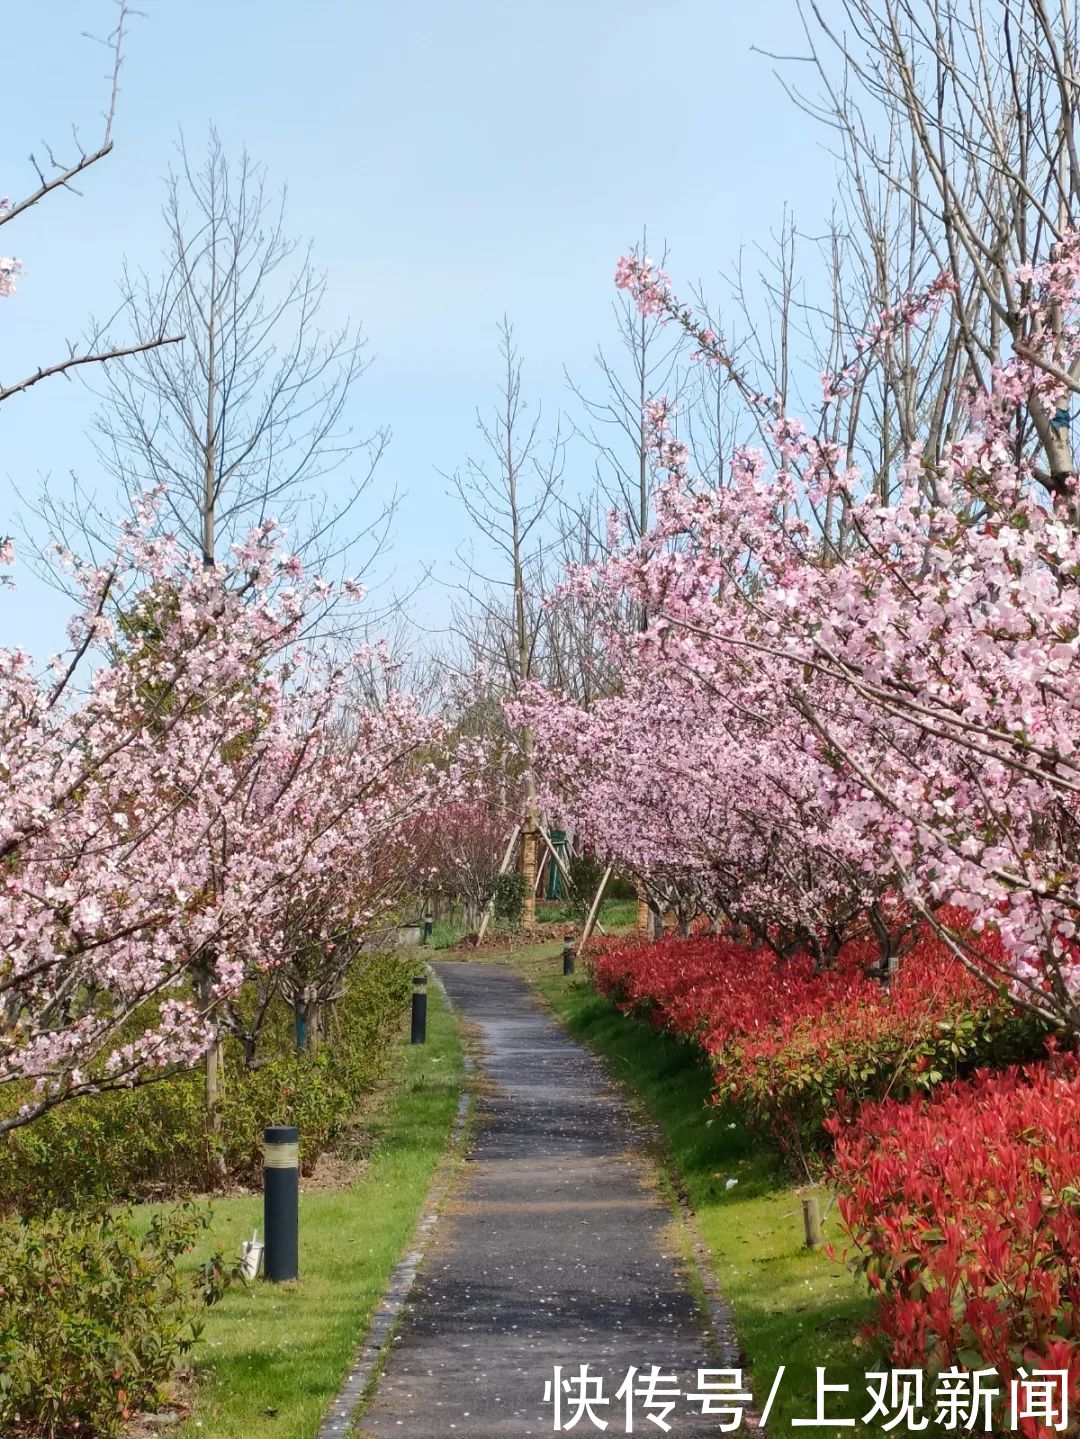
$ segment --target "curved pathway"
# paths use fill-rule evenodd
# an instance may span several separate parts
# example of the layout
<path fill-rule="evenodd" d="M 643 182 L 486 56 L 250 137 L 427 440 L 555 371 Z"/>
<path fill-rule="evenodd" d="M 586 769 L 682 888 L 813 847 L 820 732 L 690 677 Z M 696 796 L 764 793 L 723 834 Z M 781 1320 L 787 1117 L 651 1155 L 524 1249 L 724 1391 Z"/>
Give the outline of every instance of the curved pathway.
<path fill-rule="evenodd" d="M 482 1053 L 479 1125 L 453 1199 L 444 1211 L 372 1401 L 360 1420 L 360 1434 L 378 1439 L 482 1439 L 555 1433 L 554 1405 L 543 1396 L 556 1364 L 570 1377 L 586 1362 L 609 1402 L 592 1410 L 610 1435 L 626 1433 L 625 1400 L 615 1396 L 631 1365 L 646 1375 L 655 1364 L 685 1393 L 697 1388 L 697 1368 L 715 1366 L 704 1324 L 676 1260 L 670 1211 L 653 1191 L 633 1116 L 606 1081 L 600 1062 L 569 1036 L 531 996 L 526 981 L 510 970 L 476 962 L 435 965 L 457 1010 L 476 1028 Z M 675 1439 L 694 1439 L 717 1432 L 717 1423 L 681 1397 L 665 1418 Z M 667 1433 L 649 1418 L 663 1409 L 634 1402 L 632 1433 Z M 575 1388 L 562 1399 L 564 1427 L 576 1413 Z M 584 1413 L 570 1433 L 602 1433 Z"/>

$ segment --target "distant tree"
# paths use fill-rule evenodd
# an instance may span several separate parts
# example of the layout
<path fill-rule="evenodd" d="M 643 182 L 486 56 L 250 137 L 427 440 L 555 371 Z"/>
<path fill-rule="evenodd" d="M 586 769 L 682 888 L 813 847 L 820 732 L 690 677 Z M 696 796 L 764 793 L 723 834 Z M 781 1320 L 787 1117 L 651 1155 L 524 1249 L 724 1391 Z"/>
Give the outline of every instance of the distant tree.
<path fill-rule="evenodd" d="M 363 333 L 349 322 L 328 333 L 319 326 L 327 278 L 313 266 L 311 244 L 300 244 L 286 233 L 285 195 L 271 192 L 265 171 L 244 152 L 232 162 L 212 129 L 203 160 L 196 164 L 181 138 L 177 169 L 168 176 L 163 214 L 166 232 L 163 269 L 157 274 L 124 268 L 121 310 L 140 333 L 175 325 L 186 335 L 183 347 L 149 350 L 110 369 L 95 424 L 96 454 L 133 506 L 151 489 L 164 494 L 160 523 L 202 551 L 206 563 L 229 562 L 229 547 L 270 517 L 276 519 L 309 571 L 327 572 L 349 548 L 349 572 L 355 579 L 383 545 L 396 502 L 391 496 L 360 519 L 356 506 L 369 489 L 389 435 L 382 428 L 361 439 L 352 433 L 349 407 L 356 382 L 367 368 Z M 109 549 L 115 526 L 93 497 L 77 486 L 73 498 L 47 499 L 43 509 L 51 529 Z M 332 476 L 347 476 L 338 498 L 330 497 Z M 355 547 L 367 541 L 367 554 L 358 557 Z"/>
<path fill-rule="evenodd" d="M 474 549 L 464 556 L 466 604 L 458 607 L 454 617 L 455 632 L 464 640 L 473 661 L 499 676 L 507 693 L 515 694 L 534 677 L 538 639 L 543 625 L 542 600 L 545 589 L 545 538 L 553 519 L 562 481 L 564 443 L 559 427 L 548 439 L 541 436 L 541 414 L 528 421 L 521 386 L 522 366 L 509 321 L 504 317 L 499 329 L 502 372 L 497 406 L 490 420 L 476 417 L 486 453 L 479 458 L 470 457 L 450 478 L 470 522 L 487 549 L 478 559 Z M 526 724 L 518 732 L 525 791 L 522 868 L 526 877 L 525 924 L 532 924 L 535 913 L 534 881 L 537 873 L 539 849 L 539 815 L 533 771 L 533 733 Z M 492 563 L 496 573 L 485 572 Z"/>

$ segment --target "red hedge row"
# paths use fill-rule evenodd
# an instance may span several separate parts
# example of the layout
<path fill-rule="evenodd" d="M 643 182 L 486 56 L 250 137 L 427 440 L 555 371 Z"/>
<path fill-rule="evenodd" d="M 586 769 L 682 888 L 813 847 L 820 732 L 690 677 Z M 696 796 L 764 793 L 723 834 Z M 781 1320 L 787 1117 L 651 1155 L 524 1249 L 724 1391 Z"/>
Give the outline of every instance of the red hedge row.
<path fill-rule="evenodd" d="M 997 1073 L 980 1072 L 973 1081 L 946 1086 L 931 1099 L 865 1105 L 855 1121 L 830 1121 L 836 1142 L 834 1167 L 843 1226 L 860 1251 L 869 1283 L 879 1296 L 879 1328 L 889 1337 L 894 1363 L 937 1370 L 953 1365 L 994 1367 L 1007 1381 L 1020 1369 L 1070 1370 L 1074 1434 L 1080 1403 L 1080 1065 L 1073 1059 Z M 1030 1423 L 1022 1432 L 1036 1437 L 1045 1431 Z"/>
<path fill-rule="evenodd" d="M 813 1147 L 831 1141 L 842 1223 L 879 1298 L 879 1329 L 888 1337 L 894 1363 L 937 1371 L 949 1367 L 998 1369 L 1005 1393 L 1019 1369 L 1070 1370 L 1074 1435 L 1080 1410 L 1080 1061 L 1048 1051 L 1035 1023 L 970 977 L 929 930 L 922 930 L 888 990 L 862 972 L 875 950 L 871 944 L 846 946 L 834 972 L 818 975 L 805 955 L 778 963 L 774 953 L 718 937 L 655 944 L 612 942 L 594 955 L 595 982 L 619 1004 L 700 1045 L 714 1067 L 717 1096 L 736 1102 L 750 1120 L 807 1162 Z M 1020 1432 L 1034 1439 L 1050 1434 L 1033 1421 L 1021 1421 Z M 1044 1061 L 1024 1068 L 1008 1061 L 1036 1055 Z"/>
<path fill-rule="evenodd" d="M 648 1015 L 657 1025 L 695 1041 L 707 1053 L 715 1071 L 717 1097 L 735 1102 L 751 1124 L 769 1134 L 803 1169 L 812 1166 L 814 1152 L 827 1144 L 825 1120 L 872 1098 L 907 1096 L 964 1074 L 978 1065 L 1024 1059 L 1039 1051 L 1038 1028 L 969 974 L 927 927 L 921 930 L 888 989 L 864 972 L 878 952 L 873 939 L 846 944 L 833 971 L 814 975 L 812 959 L 803 954 L 781 962 L 769 948 L 747 946 L 722 936 L 646 944 L 621 942 L 600 949 L 593 959 L 596 984 L 624 1009 Z M 982 944 L 997 944 L 994 936 L 983 936 Z"/>

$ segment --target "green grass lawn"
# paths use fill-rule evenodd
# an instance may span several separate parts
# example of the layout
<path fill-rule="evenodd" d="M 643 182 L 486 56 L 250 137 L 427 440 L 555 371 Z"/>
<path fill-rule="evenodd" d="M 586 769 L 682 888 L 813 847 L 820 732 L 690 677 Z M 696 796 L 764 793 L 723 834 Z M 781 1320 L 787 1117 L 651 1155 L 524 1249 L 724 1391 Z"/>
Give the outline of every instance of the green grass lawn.
<path fill-rule="evenodd" d="M 337 1391 L 390 1274 L 410 1238 L 450 1132 L 462 1082 L 462 1053 L 454 1023 L 434 985 L 429 996 L 428 1044 L 412 1047 L 403 1039 L 389 1065 L 385 1092 L 366 1124 L 374 1148 L 358 1182 L 343 1191 L 302 1195 L 300 1215 L 300 1279 L 296 1284 L 237 1286 L 207 1315 L 205 1331 L 194 1353 L 199 1384 L 196 1414 L 178 1433 L 179 1439 L 311 1439 L 328 1404 Z M 238 1256 L 240 1243 L 262 1224 L 262 1197 L 215 1201 L 206 1250 L 220 1244 L 227 1256 Z"/>
<path fill-rule="evenodd" d="M 731 1308 L 739 1342 L 748 1358 L 757 1400 L 763 1405 L 780 1363 L 786 1368 L 768 1426 L 770 1434 L 880 1434 L 876 1426 L 791 1428 L 792 1417 L 815 1418 L 816 1366 L 825 1366 L 827 1382 L 850 1384 L 850 1395 L 832 1394 L 826 1414 L 856 1418 L 871 1407 L 865 1388 L 864 1371 L 883 1368 L 878 1352 L 855 1349 L 855 1335 L 872 1310 L 864 1288 L 843 1264 L 804 1247 L 801 1198 L 808 1190 L 797 1190 L 770 1153 L 739 1124 L 736 1116 L 707 1105 L 709 1075 L 691 1047 L 621 1014 L 580 975 L 569 980 L 556 973 L 551 953 L 536 949 L 521 966 L 572 1033 L 607 1060 L 613 1074 L 641 1100 L 665 1137 L 667 1171 L 693 1208 L 723 1292 Z M 834 1210 L 826 1223 L 827 1237 L 839 1243 Z M 822 1191 L 819 1196 L 824 1213 L 828 1196 Z"/>
<path fill-rule="evenodd" d="M 607 932 L 632 926 L 636 922 L 637 905 L 634 899 L 627 900 L 606 898 L 601 903 L 598 920 Z M 569 904 L 559 901 L 539 901 L 536 907 L 537 921 L 544 923 L 566 922 L 580 926 L 581 918 Z"/>
<path fill-rule="evenodd" d="M 637 908 L 635 900 L 606 899 L 600 904 L 599 922 L 607 933 L 623 931 L 635 925 Z M 557 901 L 537 901 L 536 918 L 539 923 L 561 923 L 580 928 L 582 920 L 569 904 Z M 453 916 L 434 921 L 431 945 L 436 950 L 453 948 L 467 933 L 466 927 Z M 497 936 L 502 926 L 496 922 L 489 929 L 490 935 Z"/>

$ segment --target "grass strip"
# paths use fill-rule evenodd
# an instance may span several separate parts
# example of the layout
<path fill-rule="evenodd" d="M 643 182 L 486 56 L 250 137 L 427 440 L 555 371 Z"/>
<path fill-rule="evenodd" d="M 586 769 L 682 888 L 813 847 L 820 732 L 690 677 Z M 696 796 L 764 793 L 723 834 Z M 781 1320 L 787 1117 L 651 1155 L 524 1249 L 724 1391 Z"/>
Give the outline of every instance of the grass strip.
<path fill-rule="evenodd" d="M 373 1148 L 359 1181 L 342 1191 L 302 1195 L 300 1213 L 300 1279 L 294 1284 L 237 1286 L 207 1315 L 205 1331 L 194 1353 L 198 1391 L 195 1414 L 177 1433 L 178 1439 L 207 1435 L 223 1439 L 310 1439 L 341 1383 L 395 1265 L 408 1244 L 451 1131 L 463 1077 L 462 1051 L 456 1027 L 436 986 L 430 986 L 427 1044 L 413 1047 L 403 1037 L 391 1061 L 384 1094 L 365 1123 Z M 240 1243 L 262 1224 L 261 1196 L 215 1200 L 206 1250 L 220 1245 L 227 1256 L 238 1256 Z"/>

